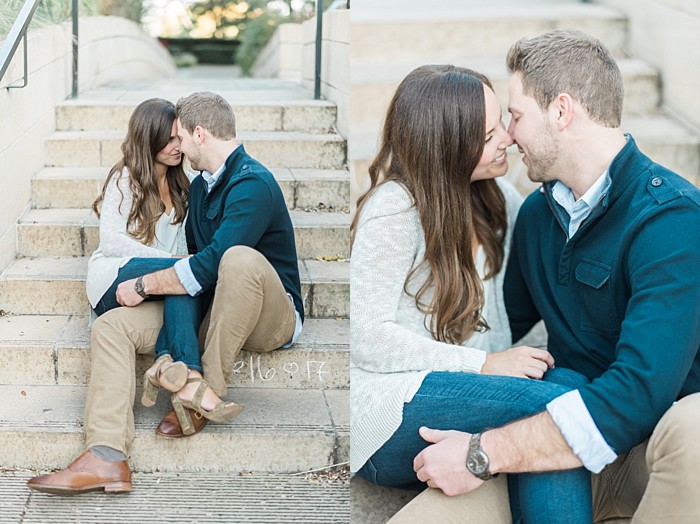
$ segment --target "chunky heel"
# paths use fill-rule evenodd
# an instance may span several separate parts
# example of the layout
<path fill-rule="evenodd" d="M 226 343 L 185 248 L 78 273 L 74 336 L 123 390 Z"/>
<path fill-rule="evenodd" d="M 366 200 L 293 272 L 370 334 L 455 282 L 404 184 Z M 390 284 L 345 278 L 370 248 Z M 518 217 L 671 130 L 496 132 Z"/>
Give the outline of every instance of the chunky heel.
<path fill-rule="evenodd" d="M 143 393 L 141 398 L 141 402 L 143 406 L 148 407 L 152 407 L 156 402 L 158 394 L 158 389 L 150 380 L 150 378 L 147 373 L 144 374 L 143 389 Z"/>
<path fill-rule="evenodd" d="M 117 493 L 132 492 L 132 486 L 131 482 L 112 482 L 104 485 L 104 491 L 107 493 Z"/>
<path fill-rule="evenodd" d="M 224 422 L 231 419 L 243 411 L 244 406 L 237 404 L 229 404 L 222 400 L 217 403 L 212 410 L 206 410 L 202 407 L 202 403 L 206 390 L 210 387 L 206 381 L 202 378 L 188 378 L 187 383 L 199 382 L 199 385 L 192 400 L 190 401 L 183 400 L 176 394 L 173 395 L 173 407 L 177 402 L 182 411 L 187 414 L 186 408 L 193 410 L 208 420 L 216 422 Z M 188 422 L 192 424 L 190 417 L 187 416 Z M 180 419 L 179 413 L 177 418 Z M 178 411 L 176 407 L 175 411 Z"/>
<path fill-rule="evenodd" d="M 167 390 L 174 393 L 180 390 L 186 384 L 188 371 L 187 365 L 183 362 L 173 362 L 172 358 L 168 353 L 158 358 L 148 371 L 144 374 L 143 387 L 143 391 L 141 402 L 145 407 L 151 407 L 155 404 L 158 394 L 158 389 L 162 387 Z"/>
<path fill-rule="evenodd" d="M 183 434 L 188 436 L 195 433 L 195 429 L 189 413 L 185 408 L 182 401 L 177 394 L 172 394 L 172 404 Z"/>

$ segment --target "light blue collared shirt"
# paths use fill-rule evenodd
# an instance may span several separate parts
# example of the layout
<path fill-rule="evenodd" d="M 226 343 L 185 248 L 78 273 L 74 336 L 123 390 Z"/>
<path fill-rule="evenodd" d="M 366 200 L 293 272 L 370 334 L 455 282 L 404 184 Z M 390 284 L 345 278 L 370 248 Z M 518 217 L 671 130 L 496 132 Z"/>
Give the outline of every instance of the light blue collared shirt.
<path fill-rule="evenodd" d="M 195 296 L 202 291 L 202 287 L 192 272 L 189 258 L 184 258 L 175 263 L 173 266 L 182 285 L 190 296 Z M 207 185 L 207 192 L 208 194 L 221 176 L 225 169 L 225 162 L 213 174 L 203 170 L 200 172 Z M 295 329 L 291 340 L 281 348 L 289 348 L 295 343 L 302 331 L 302 323 L 300 314 L 295 308 Z M 288 292 L 287 294 L 293 305 L 293 298 Z"/>
<path fill-rule="evenodd" d="M 607 169 L 582 196 L 576 201 L 572 190 L 560 181 L 557 181 L 552 188 L 552 195 L 558 204 L 564 208 L 570 218 L 568 229 L 568 237 L 572 238 L 578 230 L 583 221 L 587 218 L 595 207 L 605 195 L 609 189 L 612 182 Z"/>
<path fill-rule="evenodd" d="M 614 461 L 617 455 L 604 439 L 589 412 L 578 390 L 574 390 L 560 396 L 551 401 L 546 407 L 567 442 L 586 468 L 594 473 L 598 473 L 608 464 Z M 583 221 L 587 218 L 611 187 L 612 182 L 607 169 L 580 199 L 576 200 L 571 189 L 559 180 L 552 189 L 552 195 L 559 205 L 563 207 L 570 218 L 568 235 L 569 239 L 575 235 Z"/>

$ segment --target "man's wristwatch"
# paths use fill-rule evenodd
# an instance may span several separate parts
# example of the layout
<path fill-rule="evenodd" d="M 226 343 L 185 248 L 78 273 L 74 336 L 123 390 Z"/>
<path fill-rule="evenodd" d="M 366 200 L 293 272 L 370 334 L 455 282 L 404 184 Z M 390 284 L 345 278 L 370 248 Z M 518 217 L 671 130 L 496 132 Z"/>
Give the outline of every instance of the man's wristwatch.
<path fill-rule="evenodd" d="M 476 477 L 484 481 L 489 480 L 498 476 L 498 473 L 492 475 L 489 471 L 489 467 L 490 463 L 488 455 L 484 452 L 480 445 L 481 433 L 475 433 L 471 436 L 466 465 L 467 469 Z"/>
<path fill-rule="evenodd" d="M 134 289 L 136 293 L 140 295 L 143 299 L 148 298 L 148 294 L 145 292 L 145 288 L 143 280 L 143 276 L 141 276 L 136 279 L 134 286 Z"/>

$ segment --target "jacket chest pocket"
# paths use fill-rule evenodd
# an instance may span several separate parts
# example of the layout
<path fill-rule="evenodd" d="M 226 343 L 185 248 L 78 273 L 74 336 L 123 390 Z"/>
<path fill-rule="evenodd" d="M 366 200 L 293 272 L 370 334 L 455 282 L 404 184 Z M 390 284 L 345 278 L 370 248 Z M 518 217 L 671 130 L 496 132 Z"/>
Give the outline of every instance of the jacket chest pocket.
<path fill-rule="evenodd" d="M 205 215 L 206 220 L 211 221 L 216 221 L 219 214 L 219 210 L 218 206 L 213 208 L 210 207 L 207 211 Z"/>
<path fill-rule="evenodd" d="M 580 326 L 581 330 L 609 336 L 619 336 L 621 322 L 616 312 L 610 280 L 612 268 L 602 263 L 589 259 L 582 259 L 575 269 L 575 279 L 579 283 L 580 297 L 581 321 Z"/>

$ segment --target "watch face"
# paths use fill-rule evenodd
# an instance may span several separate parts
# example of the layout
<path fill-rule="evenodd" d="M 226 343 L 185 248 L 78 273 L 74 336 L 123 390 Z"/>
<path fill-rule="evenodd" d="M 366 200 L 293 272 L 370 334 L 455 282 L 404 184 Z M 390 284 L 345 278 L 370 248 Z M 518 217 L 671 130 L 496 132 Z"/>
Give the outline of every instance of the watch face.
<path fill-rule="evenodd" d="M 478 475 L 485 473 L 488 470 L 489 462 L 488 458 L 482 450 L 478 449 L 470 452 L 467 459 L 467 467 L 473 474 Z"/>

